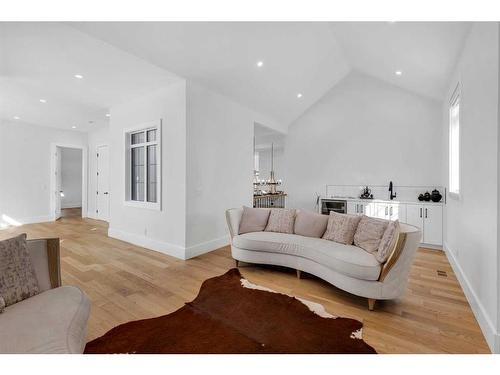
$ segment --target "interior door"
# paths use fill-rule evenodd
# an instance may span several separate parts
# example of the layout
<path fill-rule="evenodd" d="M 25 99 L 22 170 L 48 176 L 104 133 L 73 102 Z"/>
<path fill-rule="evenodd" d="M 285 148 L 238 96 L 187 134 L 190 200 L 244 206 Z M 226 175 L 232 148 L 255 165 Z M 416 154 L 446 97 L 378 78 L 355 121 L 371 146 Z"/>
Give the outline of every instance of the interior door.
<path fill-rule="evenodd" d="M 97 175 L 96 210 L 96 215 L 99 220 L 109 221 L 109 153 L 108 146 L 99 146 L 97 149 Z"/>
<path fill-rule="evenodd" d="M 56 147 L 55 153 L 54 158 L 55 156 L 55 192 L 54 190 L 55 198 L 55 220 L 61 219 L 61 194 L 63 193 L 62 188 L 61 164 L 61 151 L 60 147 Z"/>

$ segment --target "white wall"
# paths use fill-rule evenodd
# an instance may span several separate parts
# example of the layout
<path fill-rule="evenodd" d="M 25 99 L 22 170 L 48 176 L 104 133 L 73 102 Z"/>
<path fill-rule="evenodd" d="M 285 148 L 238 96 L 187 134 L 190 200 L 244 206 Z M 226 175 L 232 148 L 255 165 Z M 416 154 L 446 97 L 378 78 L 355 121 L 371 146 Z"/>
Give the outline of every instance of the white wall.
<path fill-rule="evenodd" d="M 225 209 L 252 204 L 253 186 L 253 148 L 254 122 L 258 121 L 268 126 L 273 124 L 262 122 L 262 116 L 221 95 L 217 94 L 191 82 L 188 82 L 187 91 L 187 234 L 187 257 L 194 256 L 220 247 L 228 243 L 227 227 L 225 220 Z"/>
<path fill-rule="evenodd" d="M 387 185 L 391 179 L 397 185 L 440 186 L 442 181 L 441 166 L 442 153 L 441 106 L 439 102 L 420 96 L 358 72 L 352 72 L 290 126 L 285 147 L 286 171 L 285 180 L 289 197 L 289 206 L 300 208 L 315 209 L 315 193 L 324 194 L 326 184 L 371 185 Z"/>
<path fill-rule="evenodd" d="M 109 130 L 110 148 L 110 224 L 108 234 L 113 237 L 183 258 L 186 239 L 185 225 L 186 203 L 186 83 L 182 81 L 111 108 L 110 126 Z M 163 120 L 162 133 L 162 211 L 124 205 L 125 197 L 125 129 L 161 119 Z"/>
<path fill-rule="evenodd" d="M 61 150 L 61 189 L 64 193 L 64 195 L 61 199 L 61 208 L 69 208 L 82 207 L 82 149 L 62 148 Z"/>
<path fill-rule="evenodd" d="M 89 131 L 88 136 L 88 154 L 89 160 L 88 164 L 89 172 L 89 179 L 88 177 L 89 185 L 87 206 L 88 204 L 88 216 L 95 219 L 97 218 L 96 210 L 97 208 L 97 197 L 96 193 L 97 189 L 97 147 L 104 145 L 109 145 L 110 141 L 109 132 L 109 124 L 105 123 L 100 124 L 96 124 L 93 130 Z"/>
<path fill-rule="evenodd" d="M 460 183 L 461 196 L 459 200 L 448 198 L 445 208 L 444 245 L 453 266 L 491 348 L 498 339 L 498 309 L 497 302 L 499 290 L 498 267 L 498 154 L 498 76 L 499 50 L 498 23 L 475 23 L 471 29 L 443 105 L 443 181 L 448 187 L 448 102 L 457 84 L 461 82 L 460 125 L 461 147 Z M 497 343 L 496 352 L 500 350 Z"/>
<path fill-rule="evenodd" d="M 50 185 L 51 143 L 57 143 L 69 145 L 86 146 L 87 142 L 87 134 L 82 132 L 60 130 L 53 128 L 30 125 L 18 122 L 1 121 L 0 129 L 0 226 L 6 225 L 6 220 L 1 218 L 4 215 L 20 223 L 26 223 L 50 221 L 54 214 L 50 208 Z"/>

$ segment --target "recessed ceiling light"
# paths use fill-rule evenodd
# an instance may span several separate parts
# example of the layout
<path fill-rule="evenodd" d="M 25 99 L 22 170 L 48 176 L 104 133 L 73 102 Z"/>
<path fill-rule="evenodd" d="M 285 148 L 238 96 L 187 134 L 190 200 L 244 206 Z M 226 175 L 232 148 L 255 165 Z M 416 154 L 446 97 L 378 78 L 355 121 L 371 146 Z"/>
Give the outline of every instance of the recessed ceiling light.
<path fill-rule="evenodd" d="M 75 74 L 74 77 L 78 79 L 83 79 L 83 76 L 79 74 Z"/>
<path fill-rule="evenodd" d="M 263 65 L 263 61 L 258 61 L 257 63 L 257 67 L 262 67 Z"/>
<path fill-rule="evenodd" d="M 94 121 L 90 121 L 87 123 L 92 124 L 94 123 Z"/>
<path fill-rule="evenodd" d="M 16 120 L 19 120 L 21 118 L 17 116 L 12 117 Z"/>
<path fill-rule="evenodd" d="M 110 117 L 110 114 L 108 113 L 104 116 L 109 117 Z"/>
<path fill-rule="evenodd" d="M 76 126 L 72 126 L 72 129 L 76 129 Z"/>
<path fill-rule="evenodd" d="M 398 71 L 400 70 L 396 71 L 395 73 L 397 76 L 401 76 L 402 75 L 402 71 Z"/>
<path fill-rule="evenodd" d="M 47 102 L 46 99 L 40 99 L 39 101 L 42 103 L 46 103 Z"/>
<path fill-rule="evenodd" d="M 302 98 L 303 94 L 302 96 L 302 93 L 298 93 L 297 96 L 297 98 L 300 98 L 298 99 Z"/>

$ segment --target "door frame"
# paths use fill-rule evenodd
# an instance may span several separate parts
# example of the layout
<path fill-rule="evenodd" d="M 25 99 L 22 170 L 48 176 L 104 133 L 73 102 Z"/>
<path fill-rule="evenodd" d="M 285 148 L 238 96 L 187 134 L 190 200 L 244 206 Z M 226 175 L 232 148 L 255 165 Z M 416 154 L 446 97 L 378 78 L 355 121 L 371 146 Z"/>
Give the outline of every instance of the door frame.
<path fill-rule="evenodd" d="M 82 207 L 81 212 L 82 218 L 87 217 L 87 177 L 88 179 L 87 170 L 87 148 L 86 146 L 71 144 L 61 143 L 55 142 L 57 143 L 51 143 L 50 150 L 50 210 L 51 214 L 50 216 L 52 221 L 56 221 L 55 212 L 56 205 L 55 196 L 56 184 L 57 184 L 55 176 L 56 168 L 56 162 L 55 155 L 58 147 L 76 149 L 82 150 Z"/>
<path fill-rule="evenodd" d="M 110 189 L 110 180 L 109 175 L 110 177 L 109 159 L 110 155 L 109 154 L 109 144 L 107 143 L 103 143 L 101 144 L 97 144 L 95 147 L 94 158 L 95 156 L 95 172 L 98 172 L 99 162 L 97 155 L 99 148 L 104 147 L 108 147 L 108 192 Z M 95 216 L 95 219 L 100 220 L 102 220 L 109 223 L 110 219 L 110 196 L 108 199 L 108 216 L 107 220 L 103 220 L 102 218 L 98 218 L 98 216 L 95 212 L 91 213 Z M 98 188 L 98 176 L 93 176 L 96 177 L 95 184 L 96 192 Z M 97 209 L 98 203 L 98 199 L 96 194 L 95 199 L 95 207 L 93 208 Z"/>

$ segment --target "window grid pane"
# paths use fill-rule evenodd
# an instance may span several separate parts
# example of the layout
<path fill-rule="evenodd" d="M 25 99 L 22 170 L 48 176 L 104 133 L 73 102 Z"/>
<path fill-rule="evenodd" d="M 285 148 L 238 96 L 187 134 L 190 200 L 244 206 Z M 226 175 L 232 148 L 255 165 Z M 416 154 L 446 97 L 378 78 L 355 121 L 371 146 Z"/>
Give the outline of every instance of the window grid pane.
<path fill-rule="evenodd" d="M 157 145 L 151 145 L 147 147 L 147 169 L 148 167 L 147 174 L 147 201 L 155 203 L 157 202 L 157 166 L 158 168 L 157 159 Z"/>
<path fill-rule="evenodd" d="M 144 147 L 131 148 L 131 200 L 136 201 L 144 201 L 144 167 L 145 169 L 144 160 Z"/>
<path fill-rule="evenodd" d="M 144 132 L 137 132 L 139 133 L 135 133 L 131 134 L 131 143 L 132 145 L 142 143 L 144 143 L 145 140 L 144 135 L 145 135 Z"/>

